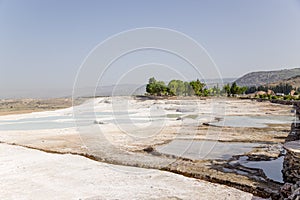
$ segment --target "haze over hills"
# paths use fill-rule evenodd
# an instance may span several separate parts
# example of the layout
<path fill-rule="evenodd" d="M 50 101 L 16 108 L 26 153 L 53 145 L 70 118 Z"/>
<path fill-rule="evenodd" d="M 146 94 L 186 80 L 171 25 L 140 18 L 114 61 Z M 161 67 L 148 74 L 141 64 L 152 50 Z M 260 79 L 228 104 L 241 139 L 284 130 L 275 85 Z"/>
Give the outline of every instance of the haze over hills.
<path fill-rule="evenodd" d="M 75 89 L 75 96 L 79 96 L 83 97 L 90 96 L 115 96 L 136 95 L 140 95 L 145 94 L 146 90 L 146 84 L 122 84 L 118 85 L 111 85 L 101 86 L 96 88 L 91 86 Z M 9 99 L 32 98 L 40 98 L 45 99 L 49 98 L 68 97 L 72 97 L 73 90 L 72 88 L 66 89 L 68 88 L 62 89 L 45 89 L 39 88 L 41 89 L 30 89 L 8 90 L 3 90 L 0 94 L 0 99 Z M 207 87 L 212 88 L 210 87 L 217 86 L 221 87 L 225 84 L 233 82 L 237 78 L 226 78 L 222 79 L 212 79 L 200 80 L 206 83 Z M 165 82 L 168 84 L 168 81 Z"/>
<path fill-rule="evenodd" d="M 212 79 L 200 80 L 205 83 L 208 88 L 211 88 L 215 86 L 223 87 L 224 84 L 231 83 L 235 81 L 239 86 L 255 86 L 266 85 L 273 86 L 277 85 L 281 83 L 286 83 L 291 85 L 296 88 L 300 88 L 300 68 L 296 68 L 292 69 L 288 69 L 268 71 L 263 71 L 253 72 L 246 74 L 238 79 L 234 78 Z M 86 97 L 87 96 L 113 96 L 136 95 L 143 95 L 146 91 L 146 84 L 141 85 L 137 84 L 124 84 L 120 85 L 110 85 L 97 87 L 95 91 L 95 87 L 88 87 L 76 89 L 76 96 Z M 73 89 L 69 88 L 61 89 L 31 89 L 9 90 L 3 90 L 0 95 L 0 99 L 31 98 L 49 98 L 68 97 L 72 96 Z M 164 82 L 168 85 L 168 80 Z"/>
<path fill-rule="evenodd" d="M 239 86 L 254 86 L 267 85 L 273 83 L 279 83 L 296 76 L 300 75 L 300 68 L 294 68 L 292 69 L 287 69 L 271 71 L 263 71 L 253 72 L 246 74 L 235 81 Z"/>

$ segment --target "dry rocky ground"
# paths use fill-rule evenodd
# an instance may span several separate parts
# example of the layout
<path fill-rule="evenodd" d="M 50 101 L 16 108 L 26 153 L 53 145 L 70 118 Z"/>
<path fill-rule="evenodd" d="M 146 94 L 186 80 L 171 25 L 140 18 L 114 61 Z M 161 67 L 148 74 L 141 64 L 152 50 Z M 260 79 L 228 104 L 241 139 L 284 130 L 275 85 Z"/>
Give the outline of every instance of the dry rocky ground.
<path fill-rule="evenodd" d="M 70 98 L 59 98 L 55 99 L 4 99 L 0 100 L 0 115 L 19 114 L 35 112 L 41 111 L 54 110 L 65 108 L 72 106 L 72 99 Z"/>
<path fill-rule="evenodd" d="M 255 149 L 249 153 L 264 159 L 278 157 L 280 153 L 280 148 L 276 149 L 271 147 L 282 143 L 289 132 L 290 124 L 270 124 L 264 128 L 246 127 L 220 127 L 207 125 L 208 122 L 227 116 L 272 116 L 285 115 L 290 116 L 290 106 L 277 105 L 266 102 L 258 102 L 249 100 L 227 99 L 217 99 L 168 100 L 149 100 L 128 98 L 126 110 L 134 112 L 136 117 L 141 117 L 155 107 L 164 110 L 165 114 L 173 116 L 163 120 L 163 127 L 153 135 L 150 134 L 153 127 L 147 129 L 143 126 L 136 128 L 124 126 L 118 126 L 114 123 L 100 123 L 84 128 L 72 127 L 59 129 L 27 130 L 8 130 L 0 132 L 0 142 L 42 150 L 47 152 L 79 154 L 98 161 L 114 164 L 166 170 L 187 176 L 224 184 L 264 197 L 274 196 L 281 184 L 265 179 L 256 179 L 250 176 L 222 171 L 223 166 L 227 165 L 227 161 L 217 160 L 194 160 L 161 154 L 155 150 L 159 145 L 168 143 L 174 139 L 185 139 L 219 141 L 238 142 L 259 142 L 270 145 L 263 148 Z M 73 110 L 69 108 L 63 110 L 29 114 L 4 116 L 0 118 L 8 120 L 19 119 L 30 117 L 65 115 L 71 115 Z M 111 111 L 112 98 L 102 98 L 85 104 L 93 104 L 93 108 L 97 111 Z M 197 105 L 196 114 L 202 116 L 207 116 L 193 121 L 188 115 L 192 115 L 189 110 Z M 95 134 L 95 129 L 100 129 L 102 134 Z M 180 113 L 183 118 L 177 117 L 176 113 Z M 79 111 L 85 110 L 82 106 Z M 101 122 L 102 118 L 95 120 Z M 123 107 L 116 104 L 118 108 Z M 213 117 L 209 116 L 213 112 Z"/>

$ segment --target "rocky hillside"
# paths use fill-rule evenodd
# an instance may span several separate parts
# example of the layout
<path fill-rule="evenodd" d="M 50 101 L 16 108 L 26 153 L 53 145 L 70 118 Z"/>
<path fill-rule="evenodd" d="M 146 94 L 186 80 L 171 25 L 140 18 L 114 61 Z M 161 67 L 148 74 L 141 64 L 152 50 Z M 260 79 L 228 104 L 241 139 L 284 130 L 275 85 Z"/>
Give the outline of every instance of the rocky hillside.
<path fill-rule="evenodd" d="M 270 86 L 275 86 L 280 84 L 281 83 L 292 85 L 294 88 L 299 88 L 300 86 L 300 75 L 298 75 L 284 80 L 282 80 L 278 82 L 275 82 L 268 85 Z"/>
<path fill-rule="evenodd" d="M 300 76 L 300 68 L 295 68 L 293 69 L 288 69 L 273 71 L 266 71 L 252 72 L 245 75 L 241 77 L 236 80 L 237 85 L 242 86 L 253 86 L 266 85 L 272 83 L 281 82 L 296 76 Z"/>

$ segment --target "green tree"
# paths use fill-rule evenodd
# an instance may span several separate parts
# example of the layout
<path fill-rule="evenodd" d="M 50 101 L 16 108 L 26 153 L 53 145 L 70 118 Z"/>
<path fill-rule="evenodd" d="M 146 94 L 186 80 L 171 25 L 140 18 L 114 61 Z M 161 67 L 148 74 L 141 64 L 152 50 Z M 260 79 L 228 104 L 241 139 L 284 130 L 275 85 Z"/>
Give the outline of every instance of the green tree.
<path fill-rule="evenodd" d="M 155 87 L 156 81 L 154 77 L 153 77 L 151 78 L 150 78 L 147 85 L 146 86 L 146 92 L 152 95 L 156 94 L 155 93 Z"/>
<path fill-rule="evenodd" d="M 177 85 L 177 84 L 176 80 L 171 80 L 168 85 L 169 91 L 170 91 L 170 95 L 176 95 Z"/>
<path fill-rule="evenodd" d="M 229 97 L 231 93 L 231 87 L 229 83 L 225 85 L 224 85 L 223 89 L 227 95 Z"/>
<path fill-rule="evenodd" d="M 180 96 L 184 95 L 185 90 L 185 86 L 183 81 L 179 80 L 171 80 L 168 85 L 168 87 L 170 91 L 171 94 L 175 95 Z"/>
<path fill-rule="evenodd" d="M 183 96 L 185 90 L 185 86 L 183 81 L 179 80 L 177 80 L 178 87 L 177 88 L 176 95 L 179 96 Z"/>
<path fill-rule="evenodd" d="M 205 83 L 200 82 L 198 78 L 196 81 L 191 81 L 190 84 L 191 85 L 195 95 L 199 96 L 203 95 L 203 88 L 205 87 Z"/>
<path fill-rule="evenodd" d="M 211 91 L 209 89 L 205 88 L 203 90 L 203 94 L 202 95 L 206 97 L 207 96 L 209 95 Z"/>
<path fill-rule="evenodd" d="M 245 94 L 248 88 L 245 86 L 243 87 L 239 87 L 238 92 L 238 94 Z"/>
<path fill-rule="evenodd" d="M 155 84 L 154 89 L 155 87 L 155 94 L 160 96 L 164 95 L 168 95 L 169 88 L 167 87 L 163 81 L 157 81 Z"/>
<path fill-rule="evenodd" d="M 146 92 L 150 94 L 151 95 L 160 95 L 158 96 L 164 95 L 168 95 L 169 91 L 169 89 L 165 84 L 163 81 L 156 81 L 154 77 L 153 77 L 149 79 L 149 83 L 146 86 Z"/>
<path fill-rule="evenodd" d="M 185 87 L 184 91 L 184 95 L 186 96 L 190 96 L 194 95 L 194 91 L 192 87 L 189 82 L 184 82 L 184 87 Z"/>
<path fill-rule="evenodd" d="M 235 81 L 231 86 L 230 91 L 230 93 L 234 95 L 239 93 L 239 88 L 236 83 Z"/>
<path fill-rule="evenodd" d="M 221 93 L 221 91 L 218 84 L 216 85 L 218 86 L 214 86 L 211 90 L 211 95 L 216 96 L 216 95 L 220 95 Z"/>

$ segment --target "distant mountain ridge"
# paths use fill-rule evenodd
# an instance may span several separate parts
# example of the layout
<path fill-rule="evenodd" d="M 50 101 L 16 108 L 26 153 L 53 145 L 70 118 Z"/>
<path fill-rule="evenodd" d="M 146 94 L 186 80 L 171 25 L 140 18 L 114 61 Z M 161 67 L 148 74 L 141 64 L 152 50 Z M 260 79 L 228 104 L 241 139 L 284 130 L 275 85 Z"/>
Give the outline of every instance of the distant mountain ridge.
<path fill-rule="evenodd" d="M 279 83 L 296 76 L 300 76 L 300 68 L 295 68 L 291 69 L 287 69 L 270 71 L 264 71 L 252 72 L 245 75 L 239 78 L 235 81 L 239 86 L 254 86 L 267 85 L 273 83 Z"/>

